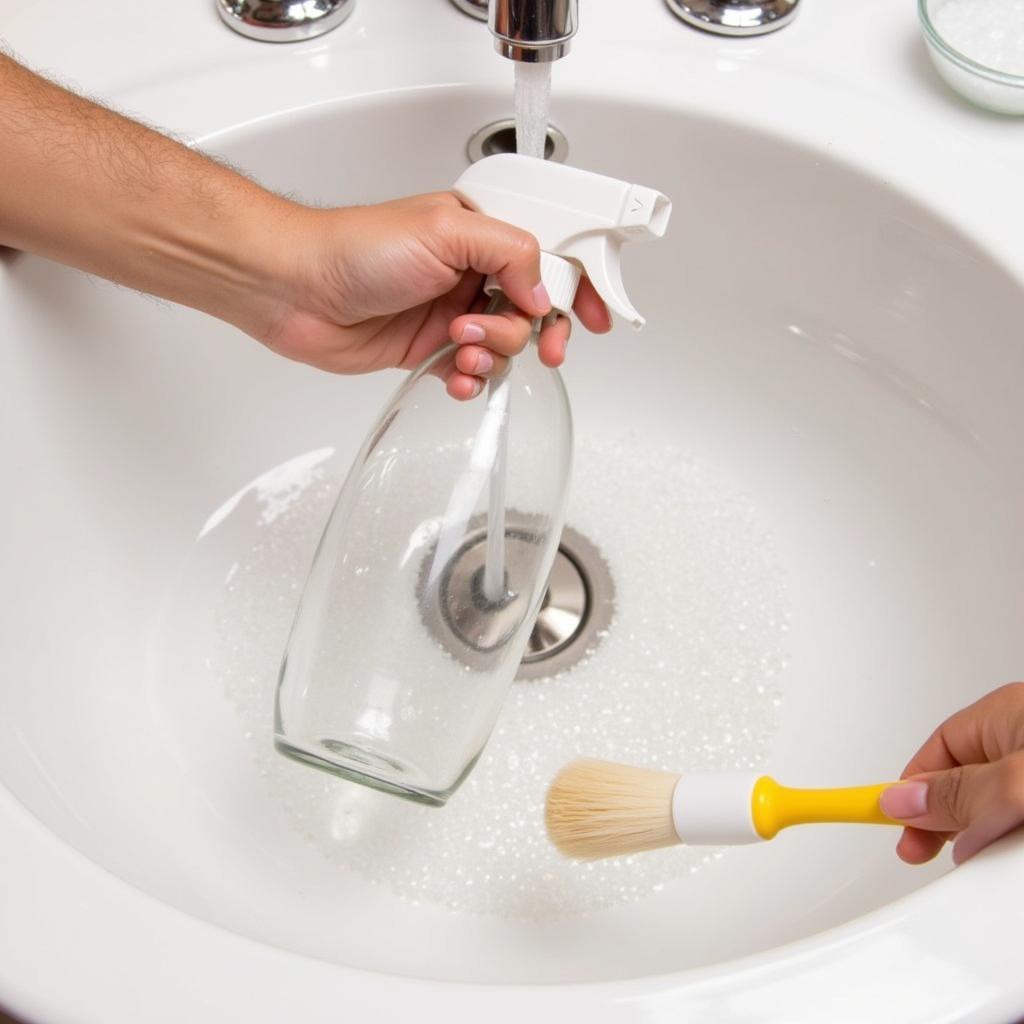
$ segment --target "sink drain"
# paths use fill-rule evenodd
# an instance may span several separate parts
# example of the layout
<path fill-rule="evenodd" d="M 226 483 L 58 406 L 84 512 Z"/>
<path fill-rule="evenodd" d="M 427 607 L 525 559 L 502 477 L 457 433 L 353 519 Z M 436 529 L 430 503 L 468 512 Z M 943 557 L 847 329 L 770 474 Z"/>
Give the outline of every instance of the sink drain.
<path fill-rule="evenodd" d="M 526 680 L 548 677 L 572 666 L 601 641 L 614 613 L 614 586 L 606 563 L 597 548 L 575 529 L 564 528 L 545 593 L 516 678 Z M 525 613 L 527 596 L 510 592 L 499 602 L 489 601 L 482 590 L 486 551 L 486 531 L 482 527 L 473 531 L 447 563 L 435 588 L 427 585 L 426 573 L 431 557 L 424 560 L 419 595 L 424 622 L 441 645 L 465 664 L 486 667 L 491 653 L 506 643 Z M 506 527 L 506 561 L 515 578 L 517 564 L 532 563 L 538 538 L 527 522 Z"/>
<path fill-rule="evenodd" d="M 514 119 L 508 118 L 486 125 L 472 135 L 467 145 L 467 154 L 471 163 L 492 155 L 517 152 Z M 569 148 L 566 136 L 558 129 L 549 124 L 545 142 L 545 159 L 563 163 L 567 160 Z"/>
<path fill-rule="evenodd" d="M 549 579 L 548 586 L 516 678 L 521 681 L 542 678 L 569 669 L 601 642 L 614 614 L 615 589 L 608 566 L 597 547 L 582 534 L 570 527 L 565 527 Z"/>

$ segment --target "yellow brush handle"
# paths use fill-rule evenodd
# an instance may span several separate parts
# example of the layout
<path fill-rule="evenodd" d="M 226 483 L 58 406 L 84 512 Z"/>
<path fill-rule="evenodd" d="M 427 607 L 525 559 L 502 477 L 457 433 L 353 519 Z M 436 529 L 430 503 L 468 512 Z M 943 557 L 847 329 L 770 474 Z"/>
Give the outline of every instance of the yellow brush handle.
<path fill-rule="evenodd" d="M 765 839 L 771 839 L 782 829 L 795 824 L 831 823 L 901 824 L 886 816 L 879 808 L 880 794 L 894 783 L 856 787 L 823 789 L 801 789 L 785 787 L 766 776 L 756 782 L 752 796 L 752 819 L 758 834 Z"/>

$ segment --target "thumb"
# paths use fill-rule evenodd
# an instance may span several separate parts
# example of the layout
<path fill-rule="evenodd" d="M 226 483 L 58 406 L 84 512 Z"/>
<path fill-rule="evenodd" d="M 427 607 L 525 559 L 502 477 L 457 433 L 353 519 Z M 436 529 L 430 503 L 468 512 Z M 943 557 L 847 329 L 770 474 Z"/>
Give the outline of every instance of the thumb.
<path fill-rule="evenodd" d="M 960 833 L 953 850 L 954 861 L 959 864 L 998 838 L 1024 822 L 1024 751 L 1019 751 L 991 763 L 959 766 L 948 770 L 920 774 L 883 792 L 880 802 L 881 810 L 888 816 L 920 830 Z"/>

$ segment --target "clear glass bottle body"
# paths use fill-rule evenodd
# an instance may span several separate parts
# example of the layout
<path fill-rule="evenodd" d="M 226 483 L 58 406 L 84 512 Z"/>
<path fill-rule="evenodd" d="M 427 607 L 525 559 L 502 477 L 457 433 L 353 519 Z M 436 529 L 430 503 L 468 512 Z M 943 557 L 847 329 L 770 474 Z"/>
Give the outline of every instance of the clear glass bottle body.
<path fill-rule="evenodd" d="M 407 379 L 372 430 L 353 465 L 323 534 L 295 619 L 280 674 L 276 706 L 276 745 L 282 752 L 345 777 L 426 803 L 443 804 L 466 776 L 483 749 L 524 652 L 542 598 L 563 525 L 572 451 L 571 414 L 561 375 L 541 364 L 534 343 L 476 400 L 458 404 L 447 396 L 441 377 L 453 359 L 454 345 L 442 350 Z"/>

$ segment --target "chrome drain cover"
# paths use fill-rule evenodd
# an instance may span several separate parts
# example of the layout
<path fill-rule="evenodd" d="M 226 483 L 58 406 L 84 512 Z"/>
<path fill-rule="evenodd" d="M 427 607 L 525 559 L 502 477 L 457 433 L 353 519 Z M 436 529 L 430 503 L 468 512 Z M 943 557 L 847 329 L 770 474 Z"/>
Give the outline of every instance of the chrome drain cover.
<path fill-rule="evenodd" d="M 563 531 L 542 602 L 515 679 L 530 680 L 548 677 L 572 666 L 600 643 L 613 618 L 615 590 L 607 564 L 596 547 L 579 532 L 568 526 Z M 509 591 L 499 603 L 486 599 L 482 584 L 486 554 L 486 529 L 480 525 L 470 534 L 445 566 L 435 587 L 428 586 L 425 571 L 431 560 L 426 558 L 420 579 L 419 598 L 424 622 L 437 641 L 462 663 L 483 668 L 490 663 L 488 655 L 507 642 L 526 612 L 526 596 Z M 520 517 L 524 522 L 506 525 L 506 560 L 514 578 L 523 576 L 515 572 L 516 564 L 532 563 L 539 540 L 530 527 L 529 517 Z"/>
<path fill-rule="evenodd" d="M 516 152 L 515 120 L 510 117 L 489 124 L 481 128 L 472 135 L 467 144 L 467 156 L 471 163 L 492 155 Z M 569 146 L 566 136 L 556 127 L 549 124 L 545 141 L 545 159 L 560 163 L 567 161 Z"/>
<path fill-rule="evenodd" d="M 572 667 L 600 643 L 613 619 L 615 590 L 608 566 L 597 547 L 578 531 L 565 526 L 549 580 L 547 589 L 516 678 L 520 680 L 533 680 L 547 677 Z"/>

